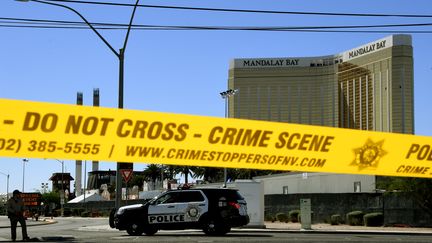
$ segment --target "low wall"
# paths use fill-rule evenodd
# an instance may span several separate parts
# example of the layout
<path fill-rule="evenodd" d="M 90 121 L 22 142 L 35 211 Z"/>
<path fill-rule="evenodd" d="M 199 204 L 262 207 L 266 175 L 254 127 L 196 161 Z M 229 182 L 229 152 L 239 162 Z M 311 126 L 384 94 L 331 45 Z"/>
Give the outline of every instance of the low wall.
<path fill-rule="evenodd" d="M 403 194 L 360 193 L 326 194 L 320 194 L 298 194 L 276 195 L 265 195 L 265 216 L 270 215 L 274 216 L 278 213 L 287 213 L 292 210 L 296 210 L 300 209 L 300 199 L 311 199 L 312 223 L 329 223 L 331 215 L 335 214 L 339 214 L 344 217 L 348 212 L 360 210 L 366 213 L 379 212 L 384 213 L 384 225 L 391 225 L 399 224 L 413 226 L 432 226 L 432 217 L 422 209 L 409 197 Z"/>
<path fill-rule="evenodd" d="M 68 203 L 64 205 L 65 210 L 73 211 L 75 209 L 83 209 L 83 210 L 88 212 L 95 213 L 110 212 L 114 207 L 115 209 L 115 202 L 116 201 L 113 200 L 109 201 L 93 201 L 82 203 Z M 123 201 L 124 203 L 125 204 L 121 206 L 136 204 L 140 204 L 144 203 L 149 200 L 141 199 L 139 200 L 133 200 Z"/>

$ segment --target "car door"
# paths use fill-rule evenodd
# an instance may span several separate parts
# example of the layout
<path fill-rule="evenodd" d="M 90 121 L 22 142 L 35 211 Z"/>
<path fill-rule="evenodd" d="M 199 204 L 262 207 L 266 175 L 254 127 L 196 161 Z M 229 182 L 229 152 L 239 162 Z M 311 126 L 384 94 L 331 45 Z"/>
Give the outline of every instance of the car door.
<path fill-rule="evenodd" d="M 202 214 L 208 211 L 208 202 L 204 194 L 199 190 L 190 190 L 182 192 L 179 196 L 177 207 L 177 213 L 185 215 L 185 223 L 197 223 L 199 219 Z"/>
<path fill-rule="evenodd" d="M 178 204 L 179 192 L 167 192 L 151 203 L 148 208 L 148 223 L 158 225 L 162 224 L 179 223 L 183 222 L 185 220 L 184 215 L 180 215 L 178 212 L 177 205 Z"/>

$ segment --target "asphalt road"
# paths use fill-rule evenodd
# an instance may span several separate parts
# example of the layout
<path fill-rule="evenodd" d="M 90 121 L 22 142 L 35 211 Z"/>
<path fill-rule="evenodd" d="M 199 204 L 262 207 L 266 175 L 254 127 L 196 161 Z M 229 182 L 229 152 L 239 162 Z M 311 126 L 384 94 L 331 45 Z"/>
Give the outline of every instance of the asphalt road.
<path fill-rule="evenodd" d="M 30 237 L 34 238 L 34 241 L 59 242 L 147 242 L 151 243 L 156 242 L 194 242 L 198 243 L 235 242 L 246 242 L 250 243 L 259 242 L 369 242 L 389 242 L 393 243 L 398 242 L 432 242 L 432 234 L 409 234 L 387 233 L 350 233 L 324 232 L 279 231 L 265 230 L 235 229 L 230 233 L 225 236 L 219 237 L 210 237 L 198 230 L 170 231 L 161 231 L 153 236 L 130 236 L 125 232 L 105 227 L 108 223 L 106 218 L 56 218 L 57 223 L 52 224 L 29 226 L 28 230 Z M 10 240 L 10 228 L 0 228 L 0 242 L 5 242 Z M 20 229 L 18 229 L 18 239 L 21 239 Z"/>

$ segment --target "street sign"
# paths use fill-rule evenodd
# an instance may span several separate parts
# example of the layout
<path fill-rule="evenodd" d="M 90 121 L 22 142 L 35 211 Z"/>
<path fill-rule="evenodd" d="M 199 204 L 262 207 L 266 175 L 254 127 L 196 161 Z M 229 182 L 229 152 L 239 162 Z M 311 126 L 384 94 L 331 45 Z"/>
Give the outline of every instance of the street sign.
<path fill-rule="evenodd" d="M 120 171 L 123 178 L 126 183 L 131 179 L 133 172 L 133 170 L 131 169 L 121 169 Z"/>
<path fill-rule="evenodd" d="M 23 201 L 25 207 L 26 206 L 39 206 L 41 202 L 41 197 L 42 197 L 40 193 L 21 193 L 21 197 Z"/>

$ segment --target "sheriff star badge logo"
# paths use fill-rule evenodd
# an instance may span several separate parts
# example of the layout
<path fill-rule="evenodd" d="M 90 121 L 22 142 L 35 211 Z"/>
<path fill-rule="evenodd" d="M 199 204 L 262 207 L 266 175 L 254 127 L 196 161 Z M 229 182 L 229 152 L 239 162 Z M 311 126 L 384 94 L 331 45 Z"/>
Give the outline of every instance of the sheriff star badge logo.
<path fill-rule="evenodd" d="M 354 149 L 355 157 L 354 161 L 349 165 L 353 166 L 357 166 L 359 170 L 362 170 L 368 168 L 376 168 L 378 165 L 379 161 L 383 156 L 387 154 L 387 152 L 382 149 L 383 144 L 384 140 L 375 143 L 370 139 L 368 139 L 364 145 L 362 147 Z"/>

